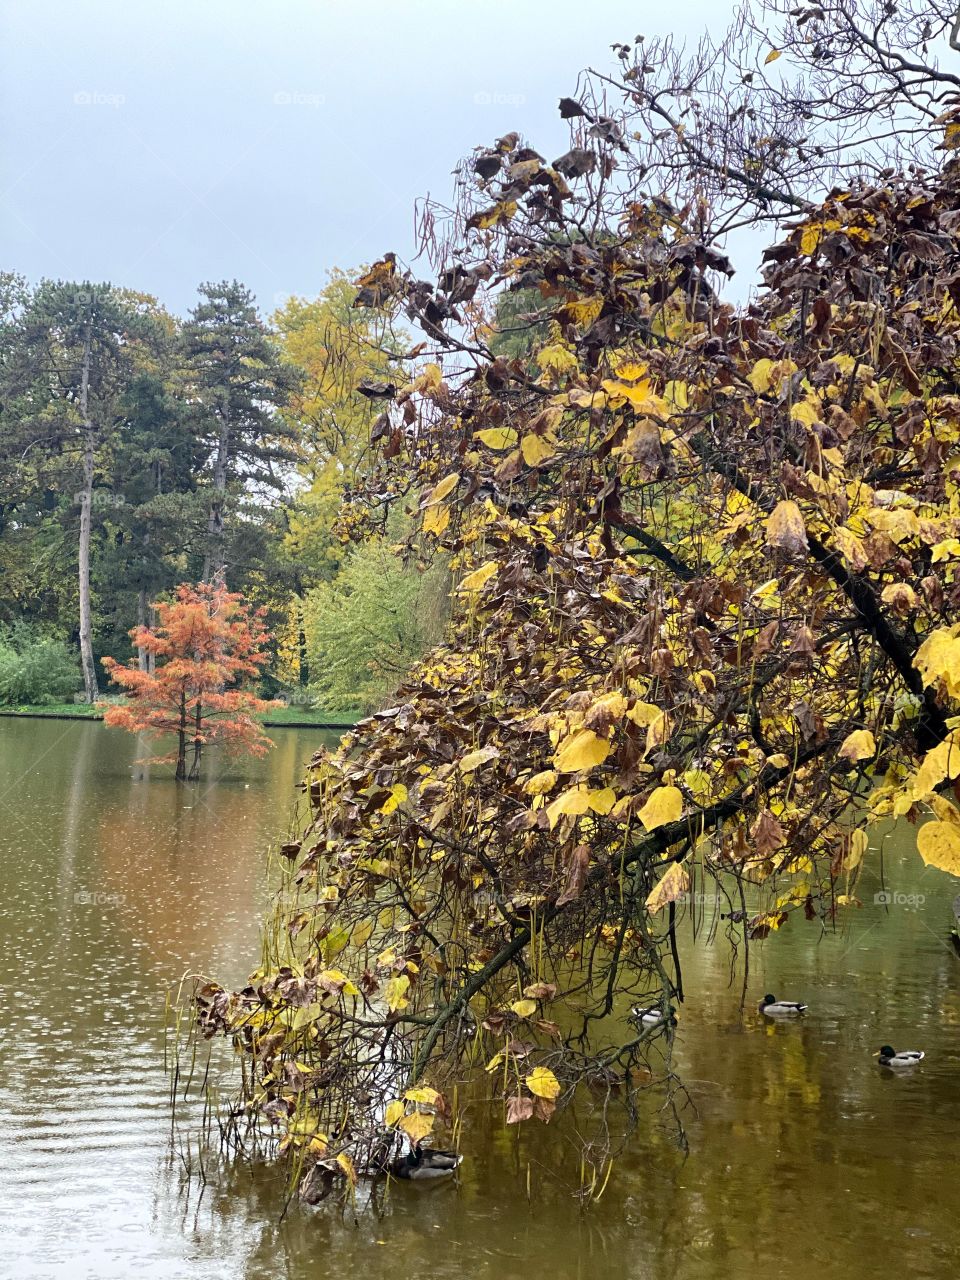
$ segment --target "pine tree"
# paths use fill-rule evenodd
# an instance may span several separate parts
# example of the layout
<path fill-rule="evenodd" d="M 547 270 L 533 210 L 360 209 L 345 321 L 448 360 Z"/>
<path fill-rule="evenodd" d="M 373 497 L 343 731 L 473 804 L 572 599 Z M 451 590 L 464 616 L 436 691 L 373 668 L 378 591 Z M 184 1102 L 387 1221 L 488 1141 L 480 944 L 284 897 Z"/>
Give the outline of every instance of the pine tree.
<path fill-rule="evenodd" d="M 252 293 L 236 281 L 200 285 L 201 300 L 183 329 L 182 344 L 193 411 L 210 456 L 208 542 L 203 573 L 204 581 L 226 581 L 229 509 L 243 491 L 281 490 L 285 482 L 284 465 L 294 461 L 296 432 L 279 414 L 301 381 L 298 370 L 283 361 L 268 327 L 259 316 Z"/>

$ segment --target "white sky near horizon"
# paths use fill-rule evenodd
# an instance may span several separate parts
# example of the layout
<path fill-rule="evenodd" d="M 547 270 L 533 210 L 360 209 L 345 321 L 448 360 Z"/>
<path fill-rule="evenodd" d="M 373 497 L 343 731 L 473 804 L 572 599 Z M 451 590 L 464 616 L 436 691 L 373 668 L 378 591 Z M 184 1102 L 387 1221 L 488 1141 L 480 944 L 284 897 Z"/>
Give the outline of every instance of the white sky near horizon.
<path fill-rule="evenodd" d="M 391 249 L 408 259 L 414 250 L 414 200 L 428 193 L 444 201 L 452 191 L 451 169 L 472 148 L 516 128 L 550 159 L 568 148 L 567 127 L 556 112 L 559 97 L 574 93 L 580 68 L 613 69 L 612 42 L 673 32 L 695 43 L 708 23 L 714 35 L 727 26 L 733 0 L 690 0 L 671 9 L 647 0 L 484 0 L 483 4 L 427 0 L 0 0 L 0 269 L 21 271 L 33 284 L 43 277 L 110 282 L 155 294 L 171 310 L 182 314 L 194 304 L 198 282 L 236 277 L 252 288 L 268 313 L 291 292 L 311 296 L 322 288 L 330 267 L 350 269 Z"/>

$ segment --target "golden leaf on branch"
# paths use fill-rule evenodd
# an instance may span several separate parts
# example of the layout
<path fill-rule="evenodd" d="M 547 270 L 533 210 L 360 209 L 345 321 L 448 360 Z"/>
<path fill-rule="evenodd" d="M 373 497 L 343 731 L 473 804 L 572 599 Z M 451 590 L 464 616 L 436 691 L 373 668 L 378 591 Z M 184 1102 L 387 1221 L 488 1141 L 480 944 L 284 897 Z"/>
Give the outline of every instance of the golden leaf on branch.
<path fill-rule="evenodd" d="M 513 428 L 495 427 L 477 431 L 474 438 L 479 440 L 493 450 L 498 451 L 504 451 L 514 446 L 517 442 L 517 433 Z"/>
<path fill-rule="evenodd" d="M 960 878 L 960 822 L 946 821 L 936 819 L 926 823 L 918 832 L 917 846 L 923 860 L 926 864 Z"/>
<path fill-rule="evenodd" d="M 406 1116 L 399 1123 L 398 1127 L 404 1131 L 410 1138 L 412 1142 L 417 1143 L 430 1134 L 433 1128 L 435 1118 L 433 1114 L 420 1111 L 416 1111 Z"/>
<path fill-rule="evenodd" d="M 436 1090 L 428 1086 L 419 1086 L 405 1091 L 404 1096 L 405 1099 L 412 1102 L 429 1106 L 436 1106 L 442 1095 Z"/>
<path fill-rule="evenodd" d="M 460 477 L 460 472 L 453 472 L 440 481 L 428 495 L 423 505 L 427 507 L 437 504 L 447 497 L 459 483 Z"/>
<path fill-rule="evenodd" d="M 678 863 L 673 863 L 667 870 L 647 897 L 645 906 L 650 913 L 654 913 L 674 902 L 689 889 L 690 881 L 689 875 L 683 866 Z"/>
<path fill-rule="evenodd" d="M 459 592 L 479 591 L 484 585 L 497 571 L 498 567 L 496 561 L 489 561 L 463 579 L 458 588 Z"/>
<path fill-rule="evenodd" d="M 876 754 L 877 748 L 873 733 L 866 729 L 852 731 L 840 746 L 838 756 L 853 763 L 873 758 Z"/>
<path fill-rule="evenodd" d="M 591 730 L 582 729 L 567 737 L 559 746 L 554 757 L 554 763 L 559 772 L 570 772 L 588 770 L 603 762 L 609 754 L 610 744 L 608 740 L 599 736 Z"/>
<path fill-rule="evenodd" d="M 544 1067 L 538 1067 L 525 1077 L 526 1086 L 531 1093 L 538 1097 L 553 1101 L 560 1095 L 560 1085 L 558 1079 L 552 1071 Z"/>
<path fill-rule="evenodd" d="M 537 1002 L 533 999 L 523 999 L 512 1002 L 510 1008 L 518 1017 L 527 1018 L 536 1012 L 537 1008 Z"/>
<path fill-rule="evenodd" d="M 650 832 L 681 817 L 683 805 L 683 798 L 680 789 L 672 785 L 655 788 L 638 815 L 645 829 Z"/>

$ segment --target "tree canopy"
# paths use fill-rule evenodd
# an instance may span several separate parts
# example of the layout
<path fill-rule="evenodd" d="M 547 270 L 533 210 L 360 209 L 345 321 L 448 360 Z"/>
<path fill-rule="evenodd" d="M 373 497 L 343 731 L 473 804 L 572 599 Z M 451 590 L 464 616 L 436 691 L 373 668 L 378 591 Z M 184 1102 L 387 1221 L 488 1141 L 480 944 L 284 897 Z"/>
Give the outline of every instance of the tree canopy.
<path fill-rule="evenodd" d="M 854 46 L 866 63 L 890 63 L 892 130 L 942 164 L 870 173 L 855 148 L 842 186 L 796 195 L 792 174 L 745 134 L 742 164 L 721 148 L 723 174 L 698 141 L 695 102 L 720 90 L 704 73 L 685 88 L 693 122 L 663 120 L 644 43 L 621 47 L 622 99 L 598 79 L 559 107 L 572 126 L 571 150 L 550 163 L 515 133 L 478 150 L 460 169 L 460 202 L 441 225 L 436 209 L 421 211 L 438 274 L 425 282 L 389 254 L 358 280 L 356 306 L 380 308 L 422 328 L 427 346 L 405 384 L 391 389 L 381 448 L 391 487 L 417 515 L 416 552 L 448 556 L 454 579 L 451 629 L 384 707 L 311 763 L 310 820 L 296 844 L 265 963 L 241 992 L 207 984 L 197 997 L 204 1030 L 230 1034 L 248 1059 L 244 1103 L 301 1165 L 337 1158 L 348 1177 L 375 1158 L 385 1131 L 419 1140 L 450 1119 L 454 1085 L 487 1071 L 511 1123 L 546 1121 L 585 1084 L 631 1109 L 640 1082 L 669 1075 L 669 1022 L 638 1028 L 624 1018 L 628 1004 L 683 1001 L 677 922 L 699 916 L 702 890 L 726 903 L 723 926 L 735 947 L 792 928 L 832 929 L 858 908 L 857 885 L 875 830 L 892 815 L 919 821 L 919 853 L 929 864 L 960 875 L 960 624 L 956 623 L 960 558 L 960 164 L 960 116 L 933 64 L 911 95 L 911 71 L 866 29 Z M 756 225 L 777 205 L 780 236 L 765 252 L 760 293 L 740 307 L 722 297 L 732 266 L 717 238 L 730 224 L 729 200 Z M 822 39 L 821 75 L 792 109 L 815 120 L 828 71 L 854 65 L 839 14 L 874 7 L 836 4 L 785 17 L 805 59 Z M 500 290 L 537 290 L 545 335 L 520 357 L 491 350 L 489 317 Z M 780 111 L 766 36 L 746 114 Z M 584 1154 L 601 1165 L 617 1141 L 606 1105 Z M 849 128 L 876 110 L 871 89 L 849 104 Z M 724 126 L 731 149 L 741 136 L 738 116 Z"/>

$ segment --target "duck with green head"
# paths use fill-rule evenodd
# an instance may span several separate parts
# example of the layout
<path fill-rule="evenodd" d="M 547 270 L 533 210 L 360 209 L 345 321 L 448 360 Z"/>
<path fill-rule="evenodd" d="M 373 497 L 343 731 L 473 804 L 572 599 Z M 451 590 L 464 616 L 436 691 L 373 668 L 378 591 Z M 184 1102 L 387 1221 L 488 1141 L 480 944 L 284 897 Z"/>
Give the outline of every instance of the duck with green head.
<path fill-rule="evenodd" d="M 758 1008 L 760 1013 L 770 1017 L 778 1018 L 799 1016 L 804 1013 L 808 1007 L 805 1003 L 793 1001 L 779 1000 L 772 994 L 767 993 L 760 1002 Z"/>
<path fill-rule="evenodd" d="M 419 1144 L 411 1144 L 410 1150 L 404 1155 L 394 1160 L 388 1169 L 391 1175 L 400 1179 L 419 1181 L 434 1180 L 451 1176 L 461 1164 L 463 1157 L 454 1152 L 425 1147 Z"/>
<path fill-rule="evenodd" d="M 916 1050 L 902 1051 L 896 1051 L 891 1045 L 883 1045 L 874 1055 L 879 1061 L 880 1066 L 896 1069 L 914 1068 L 925 1056 L 925 1052 Z"/>

